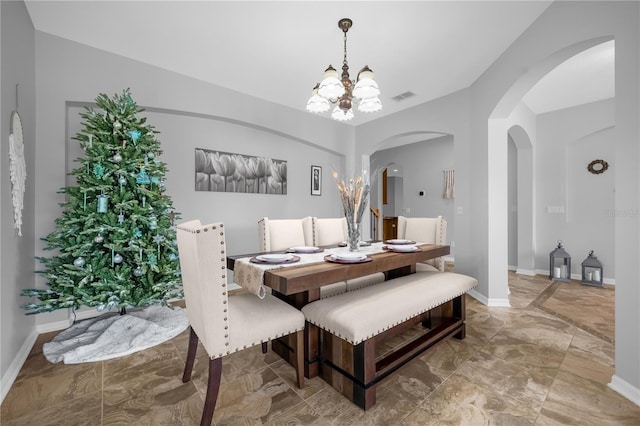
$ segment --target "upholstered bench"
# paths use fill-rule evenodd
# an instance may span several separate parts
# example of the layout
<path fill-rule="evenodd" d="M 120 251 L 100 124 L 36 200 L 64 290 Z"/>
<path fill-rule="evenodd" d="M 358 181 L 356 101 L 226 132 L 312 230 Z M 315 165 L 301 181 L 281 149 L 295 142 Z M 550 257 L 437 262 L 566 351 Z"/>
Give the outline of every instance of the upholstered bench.
<path fill-rule="evenodd" d="M 419 272 L 397 278 L 378 284 L 313 302 L 302 308 L 306 320 L 319 328 L 321 371 L 322 378 L 357 405 L 366 410 L 376 403 L 376 384 L 389 374 L 414 357 L 447 338 L 452 336 L 462 340 L 465 336 L 465 293 L 477 285 L 477 280 L 465 275 L 448 272 Z M 422 322 L 422 333 L 392 352 L 380 357 L 376 356 L 376 343 L 414 327 Z"/>

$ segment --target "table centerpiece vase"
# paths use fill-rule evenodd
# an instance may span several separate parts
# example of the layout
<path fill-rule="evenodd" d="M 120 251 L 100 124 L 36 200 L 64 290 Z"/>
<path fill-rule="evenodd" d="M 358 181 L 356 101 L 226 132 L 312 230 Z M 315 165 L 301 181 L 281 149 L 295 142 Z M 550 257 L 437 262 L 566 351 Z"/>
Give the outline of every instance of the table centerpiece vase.
<path fill-rule="evenodd" d="M 360 238 L 362 217 L 367 205 L 370 190 L 370 186 L 365 171 L 362 176 L 350 179 L 347 183 L 343 180 L 339 180 L 338 173 L 334 171 L 333 176 L 335 180 L 340 194 L 340 198 L 347 224 L 347 244 L 350 251 L 358 251 Z"/>

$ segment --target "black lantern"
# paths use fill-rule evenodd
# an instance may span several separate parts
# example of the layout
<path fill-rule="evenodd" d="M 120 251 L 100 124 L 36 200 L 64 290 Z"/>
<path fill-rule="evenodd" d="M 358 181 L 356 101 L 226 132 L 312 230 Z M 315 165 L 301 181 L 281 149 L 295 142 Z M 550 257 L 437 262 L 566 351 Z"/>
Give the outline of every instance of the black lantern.
<path fill-rule="evenodd" d="M 564 249 L 560 240 L 559 239 L 557 248 L 550 252 L 550 261 L 549 278 L 555 281 L 563 281 L 567 282 L 570 281 L 571 275 L 571 257 Z"/>
<path fill-rule="evenodd" d="M 603 287 L 603 268 L 601 262 L 593 255 L 594 251 L 592 250 L 588 253 L 588 257 L 582 262 L 582 277 L 581 284 L 596 286 Z"/>

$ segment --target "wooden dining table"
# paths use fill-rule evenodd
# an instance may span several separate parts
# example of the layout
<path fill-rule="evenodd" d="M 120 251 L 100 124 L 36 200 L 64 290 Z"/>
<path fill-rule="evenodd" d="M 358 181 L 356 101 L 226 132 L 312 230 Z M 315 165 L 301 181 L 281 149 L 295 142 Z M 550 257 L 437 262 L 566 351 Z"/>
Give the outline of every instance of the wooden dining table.
<path fill-rule="evenodd" d="M 319 299 L 321 287 L 327 285 L 365 276 L 383 271 L 386 280 L 416 272 L 416 263 L 450 254 L 450 245 L 421 244 L 418 251 L 401 253 L 389 251 L 367 255 L 373 260 L 361 263 L 337 263 L 324 261 L 317 263 L 294 265 L 264 271 L 264 285 L 270 287 L 273 295 L 300 309 L 305 305 Z M 307 378 L 317 377 L 319 370 L 319 332 L 316 326 L 307 323 L 304 335 L 304 358 L 305 362 L 304 371 Z M 292 335 L 272 341 L 272 349 L 291 364 L 295 364 L 295 357 L 293 353 L 294 344 Z M 233 271 L 236 259 L 251 257 L 265 253 L 233 255 L 227 257 L 227 267 Z"/>

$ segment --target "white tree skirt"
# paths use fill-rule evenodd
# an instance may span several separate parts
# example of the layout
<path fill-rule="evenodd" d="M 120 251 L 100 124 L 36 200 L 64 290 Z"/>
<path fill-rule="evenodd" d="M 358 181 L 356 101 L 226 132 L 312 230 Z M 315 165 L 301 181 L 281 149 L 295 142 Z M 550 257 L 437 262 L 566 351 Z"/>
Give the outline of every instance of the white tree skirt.
<path fill-rule="evenodd" d="M 129 309 L 124 316 L 117 313 L 107 313 L 97 317 L 76 323 L 56 336 L 52 341 L 43 345 L 43 352 L 47 360 L 53 363 L 62 361 L 66 364 L 73 364 L 108 360 L 140 351 L 159 344 L 176 336 L 186 329 L 189 325 L 185 309 L 177 307 L 172 309 L 165 306 L 153 305 L 148 307 Z"/>

